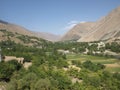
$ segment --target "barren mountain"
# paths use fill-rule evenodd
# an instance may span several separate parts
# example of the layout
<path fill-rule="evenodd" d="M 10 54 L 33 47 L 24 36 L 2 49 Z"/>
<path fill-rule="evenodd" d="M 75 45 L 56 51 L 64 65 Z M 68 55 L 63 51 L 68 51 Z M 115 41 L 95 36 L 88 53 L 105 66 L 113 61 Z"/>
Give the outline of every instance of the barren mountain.
<path fill-rule="evenodd" d="M 92 29 L 91 28 L 96 24 L 93 22 L 84 22 L 86 23 L 82 23 L 78 24 L 75 26 L 63 36 L 61 40 L 77 40 L 84 36 L 85 35 L 89 32 L 91 32 Z"/>
<path fill-rule="evenodd" d="M 33 32 L 35 35 L 36 36 L 44 39 L 50 41 L 54 41 L 52 42 L 56 41 L 59 41 L 61 37 L 61 36 L 49 33 L 43 32 Z"/>
<path fill-rule="evenodd" d="M 120 38 L 120 7 L 117 8 L 111 12 L 106 16 L 99 20 L 95 22 L 90 22 L 80 23 L 75 26 L 64 35 L 61 39 L 62 41 L 69 40 L 76 40 L 80 42 L 85 42 L 94 41 L 105 40 L 109 41 L 114 40 L 119 40 Z M 13 24 L 0 20 L 0 30 L 6 30 L 10 32 L 8 33 L 12 32 L 14 34 L 18 33 L 19 34 L 24 35 L 33 36 L 45 39 L 51 41 L 56 41 L 60 40 L 60 36 L 55 35 L 47 33 L 39 32 L 33 32 L 26 29 L 20 26 Z M 6 38 L 5 36 L 3 39 L 4 33 L 2 32 L 0 32 L 0 40 L 2 40 Z M 10 37 L 13 39 L 15 38 Z"/>
<path fill-rule="evenodd" d="M 31 36 L 33 36 L 45 39 L 46 40 L 52 41 L 56 41 L 59 40 L 60 36 L 59 36 L 52 34 L 40 32 L 36 32 L 30 31 L 25 28 L 18 25 L 13 24 L 0 20 L 0 30 L 6 30 L 13 33 L 14 34 L 18 33 L 19 34 Z M 1 39 L 2 39 L 2 38 L 1 37 Z"/>
<path fill-rule="evenodd" d="M 101 40 L 105 40 L 120 39 L 120 7 L 117 8 L 111 12 L 106 16 L 99 20 L 93 23 L 88 22 L 84 23 L 81 23 L 72 28 L 70 31 L 63 36 L 62 40 L 71 40 L 80 39 L 77 41 L 82 42 L 97 41 Z"/>
<path fill-rule="evenodd" d="M 117 8 L 111 12 L 106 16 L 97 22 L 96 21 L 96 25 L 92 28 L 93 30 L 93 31 L 89 33 L 85 36 L 79 39 L 79 41 L 93 41 L 104 40 L 108 40 L 114 38 L 116 39 L 120 37 L 120 7 Z"/>

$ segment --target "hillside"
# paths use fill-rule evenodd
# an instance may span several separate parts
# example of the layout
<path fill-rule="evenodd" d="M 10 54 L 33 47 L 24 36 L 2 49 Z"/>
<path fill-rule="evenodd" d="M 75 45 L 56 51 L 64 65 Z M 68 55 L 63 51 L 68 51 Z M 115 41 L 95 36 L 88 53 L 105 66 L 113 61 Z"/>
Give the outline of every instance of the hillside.
<path fill-rule="evenodd" d="M 33 32 L 35 36 L 42 38 L 49 41 L 55 42 L 60 40 L 61 36 L 49 33 L 45 32 Z"/>
<path fill-rule="evenodd" d="M 90 22 L 80 23 L 75 26 L 61 37 L 59 35 L 49 34 L 51 33 L 39 32 L 35 32 L 28 30 L 25 28 L 18 25 L 12 24 L 8 22 L 0 20 L 0 30 L 7 30 L 8 32 L 12 32 L 14 34 L 18 33 L 18 34 L 30 36 L 41 38 L 49 41 L 59 41 L 59 40 L 63 41 L 70 40 L 74 40 L 80 42 L 87 42 L 94 41 L 107 40 L 108 42 L 115 41 L 119 41 L 120 37 L 120 7 L 117 8 L 112 11 L 106 16 L 95 22 Z M 2 40 L 6 39 L 4 38 L 6 37 L 2 38 L 3 33 L 0 33 L 1 38 L 0 39 Z M 12 39 L 16 41 L 16 38 L 12 38 Z M 18 43 L 18 40 L 17 41 Z"/>
<path fill-rule="evenodd" d="M 90 29 L 96 24 L 93 22 L 84 22 L 86 23 L 81 23 L 75 26 L 63 36 L 61 40 L 77 40 L 84 36 L 85 35 L 92 30 Z"/>
<path fill-rule="evenodd" d="M 89 33 L 89 34 L 84 37 L 78 40 L 81 41 L 95 41 L 102 40 L 106 40 L 114 38 L 116 39 L 120 37 L 120 7 L 117 8 L 111 12 L 105 17 L 98 21 L 94 27 L 93 28 L 92 27 L 93 31 Z"/>
<path fill-rule="evenodd" d="M 59 36 L 52 34 L 40 32 L 38 33 L 39 32 L 35 32 L 28 30 L 25 28 L 18 25 L 12 24 L 5 21 L 0 20 L 0 30 L 7 30 L 8 32 L 12 32 L 14 34 L 18 33 L 19 34 L 24 35 L 33 36 L 44 39 L 50 41 L 55 41 L 59 40 L 60 36 Z M 2 35 L 0 32 L 0 37 Z M 3 39 L 2 37 L 1 39 Z M 14 39 L 15 39 L 15 38 L 14 37 Z"/>
<path fill-rule="evenodd" d="M 87 23 L 89 22 L 83 23 L 81 25 L 81 23 L 72 28 L 72 29 L 63 36 L 62 40 L 76 40 L 76 39 L 80 42 L 88 42 L 93 41 L 106 40 L 110 40 L 108 41 L 119 39 L 120 37 L 120 7 L 117 8 L 111 12 L 106 16 L 99 20 L 93 23 Z"/>

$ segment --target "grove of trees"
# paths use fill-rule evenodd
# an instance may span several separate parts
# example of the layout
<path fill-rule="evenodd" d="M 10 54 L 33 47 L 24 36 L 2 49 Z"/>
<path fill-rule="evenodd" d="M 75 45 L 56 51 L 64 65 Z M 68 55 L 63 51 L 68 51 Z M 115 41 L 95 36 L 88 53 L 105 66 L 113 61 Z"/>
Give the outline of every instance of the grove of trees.
<path fill-rule="evenodd" d="M 25 62 L 32 62 L 32 66 L 31 66 L 27 69 L 24 68 L 23 65 L 14 60 L 7 62 L 3 62 L 5 61 L 0 62 L 0 81 L 2 82 L 6 82 L 5 86 L 6 90 L 119 90 L 120 88 L 120 73 L 117 72 L 113 73 L 104 70 L 105 66 L 99 63 L 97 64 L 92 63 L 94 62 L 88 61 L 82 62 L 76 61 L 72 61 L 72 64 L 77 66 L 81 68 L 80 72 L 74 69 L 70 69 L 66 71 L 62 68 L 68 68 L 69 66 L 66 55 L 57 51 L 59 49 L 68 50 L 75 53 L 81 53 L 85 51 L 85 48 L 88 48 L 88 43 L 67 42 L 60 42 L 52 43 L 47 41 L 43 41 L 41 44 L 42 48 L 40 48 L 32 46 L 26 46 L 19 44 L 21 43 L 16 43 L 12 41 L 8 40 L 9 41 L 4 41 L 0 42 L 0 46 L 2 50 L 2 55 L 15 56 L 19 57 L 23 57 L 25 58 Z M 73 83 L 71 78 L 76 78 L 80 80 L 82 81 Z M 111 49 L 114 48 L 108 45 L 107 44 L 106 48 L 113 50 Z M 94 49 L 90 50 L 96 49 L 92 46 L 90 46 Z"/>

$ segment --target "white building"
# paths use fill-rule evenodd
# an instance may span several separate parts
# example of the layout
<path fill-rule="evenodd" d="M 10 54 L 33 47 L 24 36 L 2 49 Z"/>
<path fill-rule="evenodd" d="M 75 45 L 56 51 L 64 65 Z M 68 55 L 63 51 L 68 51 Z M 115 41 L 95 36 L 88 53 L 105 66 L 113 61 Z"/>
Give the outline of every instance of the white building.
<path fill-rule="evenodd" d="M 58 50 L 57 51 L 64 54 L 69 54 L 71 52 L 69 50 L 65 50 L 60 49 Z"/>

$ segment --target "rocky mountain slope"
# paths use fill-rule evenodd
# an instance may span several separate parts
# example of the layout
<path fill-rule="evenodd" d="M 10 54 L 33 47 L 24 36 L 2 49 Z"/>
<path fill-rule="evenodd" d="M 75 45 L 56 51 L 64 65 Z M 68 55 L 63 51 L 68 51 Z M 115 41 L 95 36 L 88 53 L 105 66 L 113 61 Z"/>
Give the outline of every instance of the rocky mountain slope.
<path fill-rule="evenodd" d="M 109 41 L 120 40 L 120 7 L 119 7 L 115 9 L 106 16 L 99 20 L 95 22 L 90 22 L 80 23 L 75 26 L 70 30 L 62 37 L 55 35 L 47 33 L 40 32 L 36 32 L 30 31 L 20 26 L 13 24 L 0 20 L 0 30 L 7 30 L 8 32 L 12 32 L 14 34 L 18 33 L 19 34 L 23 35 L 34 36 L 40 38 L 42 38 L 46 40 L 52 41 L 56 41 L 61 40 L 61 41 L 70 40 L 74 40 L 80 42 L 87 42 L 94 41 L 105 40 Z M 3 32 L 0 32 L 0 40 L 4 40 L 6 38 L 1 36 L 5 36 Z M 15 39 L 17 39 L 12 37 L 13 41 Z"/>
<path fill-rule="evenodd" d="M 61 40 L 77 40 L 84 36 L 85 35 L 87 34 L 85 33 L 91 32 L 91 28 L 96 24 L 93 22 L 84 22 L 86 23 L 82 23 L 78 24 L 75 26 L 62 37 Z"/>
<path fill-rule="evenodd" d="M 92 28 L 93 30 L 93 31 L 89 33 L 85 36 L 78 40 L 81 41 L 93 41 L 104 40 L 108 40 L 113 38 L 118 39 L 120 36 L 120 7 L 117 8 L 110 13 L 106 16 L 97 22 L 96 21 L 96 25 Z"/>
<path fill-rule="evenodd" d="M 40 32 L 36 32 L 30 31 L 25 28 L 18 25 L 13 24 L 0 20 L 0 30 L 7 30 L 8 32 L 12 32 L 14 34 L 18 33 L 19 34 L 31 36 L 33 36 L 47 40 L 51 41 L 55 41 L 59 40 L 60 36 L 59 36 L 52 34 Z M 2 34 L 1 32 L 0 37 Z"/>
<path fill-rule="evenodd" d="M 92 23 L 88 24 L 87 25 L 88 21 L 87 23 L 79 24 L 77 25 L 73 28 L 67 33 L 66 34 L 62 39 L 63 40 L 72 40 L 76 39 L 76 37 L 72 37 L 74 36 L 78 36 L 77 39 L 80 39 L 77 41 L 82 42 L 88 42 L 92 41 L 107 40 L 113 40 L 120 39 L 120 7 L 117 8 L 108 14 L 108 15 L 101 19 L 91 24 Z"/>

